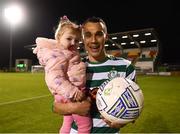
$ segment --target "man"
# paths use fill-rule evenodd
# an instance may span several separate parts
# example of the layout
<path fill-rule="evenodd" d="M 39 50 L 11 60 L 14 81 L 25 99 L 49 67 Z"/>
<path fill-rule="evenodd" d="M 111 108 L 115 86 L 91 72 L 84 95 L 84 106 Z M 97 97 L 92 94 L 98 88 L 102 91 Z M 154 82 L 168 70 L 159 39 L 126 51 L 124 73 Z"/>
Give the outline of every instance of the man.
<path fill-rule="evenodd" d="M 99 87 L 102 83 L 108 79 L 119 76 L 120 77 L 125 77 L 130 79 L 134 81 L 135 79 L 135 72 L 134 68 L 129 61 L 122 58 L 116 58 L 112 56 L 107 56 L 105 50 L 105 42 L 108 40 L 107 29 L 105 22 L 101 19 L 99 18 L 93 17 L 88 19 L 84 22 L 82 26 L 82 30 L 83 42 L 88 55 L 86 60 L 85 61 L 87 65 L 87 82 L 86 87 L 92 92 Z M 81 102 L 77 102 L 65 104 L 61 103 L 54 103 L 54 110 L 56 113 L 63 114 L 76 114 L 85 115 L 89 113 L 90 111 L 93 122 L 93 127 L 91 131 L 93 133 L 118 133 L 120 128 L 124 126 L 124 125 L 116 123 L 112 123 L 101 117 L 96 107 L 95 101 L 88 98 L 87 100 Z M 70 132 L 75 133 L 77 128 L 74 124 Z"/>

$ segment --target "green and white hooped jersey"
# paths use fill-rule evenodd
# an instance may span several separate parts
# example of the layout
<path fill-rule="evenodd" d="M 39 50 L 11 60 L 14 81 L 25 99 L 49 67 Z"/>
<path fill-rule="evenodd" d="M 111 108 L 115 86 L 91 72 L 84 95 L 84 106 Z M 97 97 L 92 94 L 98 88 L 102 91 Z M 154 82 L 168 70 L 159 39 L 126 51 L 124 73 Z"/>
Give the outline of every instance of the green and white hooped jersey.
<path fill-rule="evenodd" d="M 87 65 L 87 81 L 86 86 L 89 90 L 93 90 L 93 89 L 98 87 L 105 81 L 109 79 L 111 79 L 118 76 L 121 77 L 128 78 L 134 81 L 136 76 L 135 75 L 136 73 L 134 67 L 131 63 L 131 62 L 122 58 L 117 58 L 112 56 L 108 56 L 103 62 L 95 63 L 89 62 L 87 59 L 85 62 Z M 119 129 L 110 128 L 100 117 L 100 114 L 97 109 L 95 104 L 95 102 L 91 112 L 91 116 L 93 121 L 93 127 L 91 132 L 94 133 L 118 133 L 119 131 Z M 77 132 L 76 130 L 77 128 L 74 122 L 72 130 L 70 131 L 73 133 Z"/>

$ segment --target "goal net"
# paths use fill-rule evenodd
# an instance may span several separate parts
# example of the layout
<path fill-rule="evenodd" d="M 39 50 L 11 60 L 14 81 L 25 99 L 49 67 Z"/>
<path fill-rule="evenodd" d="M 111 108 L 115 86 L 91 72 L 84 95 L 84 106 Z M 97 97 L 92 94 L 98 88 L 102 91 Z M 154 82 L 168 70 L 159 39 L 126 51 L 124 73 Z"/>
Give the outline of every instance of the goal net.
<path fill-rule="evenodd" d="M 44 72 L 44 67 L 40 65 L 32 65 L 31 68 L 31 72 L 34 73 Z"/>

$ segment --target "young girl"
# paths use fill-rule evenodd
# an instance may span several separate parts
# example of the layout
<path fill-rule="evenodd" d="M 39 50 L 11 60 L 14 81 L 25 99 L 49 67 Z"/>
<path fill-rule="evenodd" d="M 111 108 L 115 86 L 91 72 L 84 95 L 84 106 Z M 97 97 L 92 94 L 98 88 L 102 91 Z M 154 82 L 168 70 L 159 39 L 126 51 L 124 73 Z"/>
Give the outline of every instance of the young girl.
<path fill-rule="evenodd" d="M 65 103 L 69 101 L 81 101 L 86 98 L 85 94 L 86 72 L 86 67 L 84 63 L 80 61 L 80 56 L 77 50 L 78 45 L 81 38 L 81 30 L 79 26 L 72 22 L 65 16 L 61 18 L 61 19 L 58 27 L 55 34 L 55 40 L 51 39 L 37 37 L 36 42 L 37 46 L 33 52 L 38 55 L 39 63 L 45 67 L 45 80 L 50 92 L 54 95 L 55 101 L 63 102 Z M 75 121 L 78 126 L 78 133 L 90 133 L 91 128 L 92 124 L 91 118 L 87 116 L 83 116 L 72 114 L 74 115 L 68 115 L 64 116 L 64 120 L 61 128 L 59 133 L 70 133 L 70 130 L 72 122 Z"/>

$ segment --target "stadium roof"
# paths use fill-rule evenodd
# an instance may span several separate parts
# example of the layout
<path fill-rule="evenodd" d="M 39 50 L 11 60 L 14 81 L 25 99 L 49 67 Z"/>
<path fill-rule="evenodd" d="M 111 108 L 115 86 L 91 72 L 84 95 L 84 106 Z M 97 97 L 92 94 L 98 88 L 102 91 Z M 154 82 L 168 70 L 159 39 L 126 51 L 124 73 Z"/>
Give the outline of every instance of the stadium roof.
<path fill-rule="evenodd" d="M 106 49 L 110 50 L 113 49 L 121 49 L 138 48 L 145 48 L 154 47 L 158 47 L 159 43 L 159 38 L 158 40 L 157 34 L 154 28 L 147 28 L 145 29 L 135 30 L 123 32 L 109 34 L 109 39 L 106 43 Z"/>

